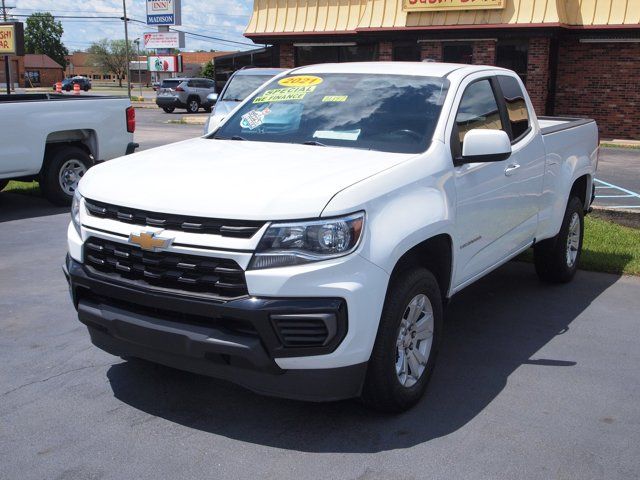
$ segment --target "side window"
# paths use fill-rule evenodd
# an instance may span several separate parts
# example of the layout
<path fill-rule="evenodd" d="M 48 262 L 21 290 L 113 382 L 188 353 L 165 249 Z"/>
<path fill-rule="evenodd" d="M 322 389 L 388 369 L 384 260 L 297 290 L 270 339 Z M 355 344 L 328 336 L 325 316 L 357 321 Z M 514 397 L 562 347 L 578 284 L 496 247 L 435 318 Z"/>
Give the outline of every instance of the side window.
<path fill-rule="evenodd" d="M 470 84 L 466 89 L 461 100 L 456 117 L 456 123 L 461 146 L 467 132 L 473 129 L 490 129 L 501 130 L 503 127 L 499 110 L 489 79 L 484 79 Z"/>
<path fill-rule="evenodd" d="M 197 81 L 195 80 L 189 80 L 187 83 L 187 85 L 188 87 L 197 88 Z"/>
<path fill-rule="evenodd" d="M 497 77 L 499 84 L 504 96 L 510 125 L 512 133 L 512 141 L 517 141 L 527 133 L 530 125 L 529 115 L 524 95 L 522 90 L 518 82 L 515 78 L 502 75 Z"/>

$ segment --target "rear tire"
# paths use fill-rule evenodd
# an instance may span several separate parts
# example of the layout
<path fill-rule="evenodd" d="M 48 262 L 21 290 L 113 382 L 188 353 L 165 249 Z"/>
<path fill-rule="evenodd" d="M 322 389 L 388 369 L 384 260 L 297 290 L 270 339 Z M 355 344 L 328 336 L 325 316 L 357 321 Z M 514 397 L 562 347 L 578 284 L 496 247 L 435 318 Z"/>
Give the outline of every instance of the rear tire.
<path fill-rule="evenodd" d="M 81 148 L 73 145 L 69 145 L 50 149 L 46 152 L 44 169 L 40 181 L 40 186 L 45 198 L 55 205 L 64 206 L 70 205 L 78 183 L 82 177 L 93 164 L 92 160 L 87 152 Z"/>
<path fill-rule="evenodd" d="M 571 281 L 577 270 L 581 255 L 584 231 L 584 210 L 582 201 L 577 197 L 570 197 L 560 231 L 555 237 L 542 241 L 534 246 L 534 260 L 536 272 L 542 281 L 553 283 L 565 283 Z"/>
<path fill-rule="evenodd" d="M 412 268 L 403 271 L 392 278 L 385 302 L 376 339 L 368 367 L 362 394 L 364 403 L 374 409 L 385 412 L 401 412 L 410 408 L 418 402 L 424 393 L 433 371 L 441 337 L 443 321 L 443 306 L 440 289 L 436 280 L 431 272 L 423 268 Z"/>
<path fill-rule="evenodd" d="M 166 113 L 172 113 L 175 109 L 176 108 L 170 107 L 163 107 L 163 111 Z"/>
<path fill-rule="evenodd" d="M 198 98 L 197 97 L 193 97 L 187 100 L 187 111 L 190 113 L 197 113 L 200 107 L 200 102 Z"/>

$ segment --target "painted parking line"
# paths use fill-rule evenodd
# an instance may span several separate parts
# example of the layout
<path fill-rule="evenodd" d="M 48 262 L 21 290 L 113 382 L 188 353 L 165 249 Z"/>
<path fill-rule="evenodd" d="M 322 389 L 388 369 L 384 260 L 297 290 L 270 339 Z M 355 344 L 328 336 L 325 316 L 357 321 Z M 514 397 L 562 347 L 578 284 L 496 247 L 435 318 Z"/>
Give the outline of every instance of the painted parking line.
<path fill-rule="evenodd" d="M 596 190 L 608 190 L 605 195 L 596 194 L 596 199 L 602 199 L 623 198 L 636 199 L 640 201 L 640 193 L 635 192 L 613 184 L 597 179 L 594 180 L 600 185 L 595 186 Z M 616 208 L 620 209 L 625 208 L 636 209 L 640 209 L 640 204 L 638 205 L 608 205 L 607 208 Z"/>

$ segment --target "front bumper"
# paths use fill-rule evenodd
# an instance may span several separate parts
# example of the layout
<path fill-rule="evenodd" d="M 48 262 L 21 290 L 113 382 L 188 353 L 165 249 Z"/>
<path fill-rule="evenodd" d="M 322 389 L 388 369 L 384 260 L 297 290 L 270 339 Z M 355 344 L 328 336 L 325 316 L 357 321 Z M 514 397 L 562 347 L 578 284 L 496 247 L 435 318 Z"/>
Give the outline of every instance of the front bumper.
<path fill-rule="evenodd" d="M 93 343 L 100 348 L 115 355 L 138 357 L 169 366 L 232 381 L 258 393 L 301 400 L 326 401 L 354 397 L 360 394 L 366 370 L 366 363 L 327 369 L 284 369 L 278 366 L 276 358 L 327 354 L 335 350 L 347 333 L 347 303 L 339 298 L 243 298 L 223 303 L 164 293 L 153 292 L 102 279 L 68 256 L 64 268 L 80 321 L 87 326 Z M 291 317 L 310 315 L 330 317 L 335 319 L 333 335 L 326 345 L 303 350 L 284 346 L 279 330 L 274 327 L 274 319 L 283 315 Z"/>

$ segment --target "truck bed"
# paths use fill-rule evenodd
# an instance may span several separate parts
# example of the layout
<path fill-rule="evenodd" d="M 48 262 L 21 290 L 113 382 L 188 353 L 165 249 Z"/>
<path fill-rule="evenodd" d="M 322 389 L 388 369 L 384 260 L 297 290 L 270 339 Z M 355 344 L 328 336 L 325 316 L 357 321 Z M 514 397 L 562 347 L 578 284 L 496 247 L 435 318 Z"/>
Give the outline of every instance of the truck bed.
<path fill-rule="evenodd" d="M 596 121 L 592 119 L 572 117 L 559 117 L 543 116 L 537 118 L 540 126 L 542 135 L 546 135 L 578 127 Z"/>
<path fill-rule="evenodd" d="M 62 101 L 85 100 L 123 99 L 129 99 L 125 96 L 111 96 L 89 95 L 58 94 L 40 93 L 32 93 L 30 94 L 14 94 L 8 95 L 6 94 L 0 95 L 0 103 L 32 102 L 49 101 Z"/>

